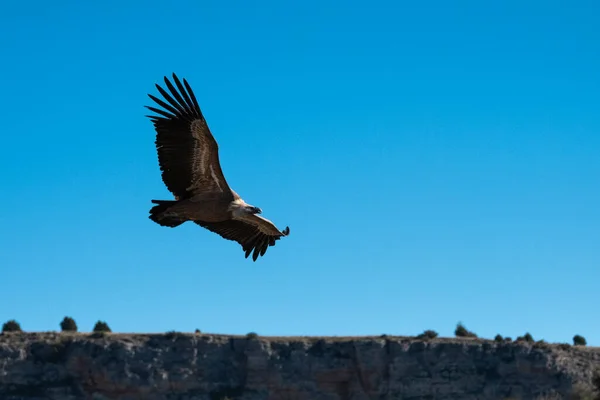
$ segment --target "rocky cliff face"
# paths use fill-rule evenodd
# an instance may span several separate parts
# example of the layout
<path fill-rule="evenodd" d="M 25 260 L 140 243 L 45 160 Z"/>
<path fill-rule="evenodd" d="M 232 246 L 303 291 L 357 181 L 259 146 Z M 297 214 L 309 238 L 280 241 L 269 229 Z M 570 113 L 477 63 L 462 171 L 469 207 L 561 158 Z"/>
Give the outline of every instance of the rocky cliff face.
<path fill-rule="evenodd" d="M 437 339 L 426 341 L 399 337 L 317 338 L 253 338 L 198 334 L 166 334 L 158 335 L 112 334 L 97 338 L 89 334 L 22 333 L 0 335 L 0 400 L 144 399 L 149 400 L 178 399 L 193 400 L 254 399 L 285 400 L 439 399 L 531 399 L 553 392 L 568 398 L 575 384 L 589 385 L 594 368 L 600 367 L 600 349 L 517 343 L 498 343 L 475 339 Z"/>

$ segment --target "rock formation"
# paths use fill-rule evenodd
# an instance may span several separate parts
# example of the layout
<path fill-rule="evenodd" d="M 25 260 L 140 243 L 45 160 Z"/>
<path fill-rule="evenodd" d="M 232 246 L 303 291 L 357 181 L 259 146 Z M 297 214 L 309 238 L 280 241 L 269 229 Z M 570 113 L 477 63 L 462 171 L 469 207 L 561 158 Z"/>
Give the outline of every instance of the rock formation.
<path fill-rule="evenodd" d="M 0 400 L 74 400 L 78 399 L 211 400 L 237 399 L 260 400 L 467 399 L 533 399 L 554 393 L 568 399 L 576 386 L 590 388 L 593 371 L 600 366 L 600 349 L 536 343 L 508 343 L 469 338 L 442 338 L 427 340 L 403 337 L 254 337 L 178 333 L 162 334 L 14 333 L 0 335 Z"/>

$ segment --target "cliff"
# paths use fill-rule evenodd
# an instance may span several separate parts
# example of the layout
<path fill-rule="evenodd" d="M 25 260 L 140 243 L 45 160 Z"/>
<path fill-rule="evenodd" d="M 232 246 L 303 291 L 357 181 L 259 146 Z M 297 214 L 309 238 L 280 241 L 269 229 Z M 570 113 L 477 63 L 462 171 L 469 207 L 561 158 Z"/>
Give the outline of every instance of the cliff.
<path fill-rule="evenodd" d="M 103 335 L 51 333 L 13 333 L 0 336 L 0 400 L 144 399 L 149 400 L 176 399 L 188 400 L 257 399 L 283 400 L 390 399 L 530 399 L 553 392 L 568 398 L 575 385 L 589 385 L 594 368 L 600 367 L 600 349 L 543 344 L 503 343 L 477 339 L 444 338 L 427 340 L 403 337 L 314 337 L 257 337 L 198 334 L 113 334 Z"/>

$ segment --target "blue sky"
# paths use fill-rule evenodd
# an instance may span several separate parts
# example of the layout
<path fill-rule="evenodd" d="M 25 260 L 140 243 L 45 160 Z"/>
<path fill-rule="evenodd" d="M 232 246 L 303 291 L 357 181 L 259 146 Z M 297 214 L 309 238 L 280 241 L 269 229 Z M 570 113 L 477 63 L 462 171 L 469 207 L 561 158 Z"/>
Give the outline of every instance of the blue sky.
<path fill-rule="evenodd" d="M 16 318 L 25 330 L 54 330 L 65 315 L 74 317 L 83 331 L 90 331 L 96 319 L 106 320 L 115 332 L 201 331 L 242 334 L 253 331 L 266 335 L 310 335 L 417 334 L 428 328 L 450 337 L 458 320 L 481 336 L 532 334 L 538 340 L 570 342 L 574 334 L 583 334 L 591 345 L 600 345 L 597 290 L 600 279 L 600 27 L 600 5 L 595 1 L 413 2 L 375 1 L 261 1 L 109 2 L 9 2 L 0 17 L 2 142 L 0 214 L 1 320 Z M 189 223 L 175 229 L 162 228 L 147 219 L 151 199 L 171 199 L 160 179 L 152 125 L 145 116 L 155 84 L 174 72 L 190 81 L 219 146 L 222 165 L 230 185 L 280 227 L 290 226 L 291 234 L 255 263 L 244 259 L 241 247 Z"/>

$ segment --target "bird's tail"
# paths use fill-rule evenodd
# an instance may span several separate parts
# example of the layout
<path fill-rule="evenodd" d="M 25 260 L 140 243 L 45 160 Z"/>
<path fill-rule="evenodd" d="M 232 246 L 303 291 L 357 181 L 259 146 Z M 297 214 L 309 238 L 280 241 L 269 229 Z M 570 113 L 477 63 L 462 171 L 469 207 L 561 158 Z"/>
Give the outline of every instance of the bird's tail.
<path fill-rule="evenodd" d="M 150 209 L 150 214 L 149 218 L 156 223 L 162 226 L 173 227 L 178 226 L 187 221 L 180 217 L 172 215 L 165 215 L 164 212 L 168 210 L 172 206 L 177 203 L 177 201 L 167 200 L 151 200 L 152 204 L 157 204 Z"/>

